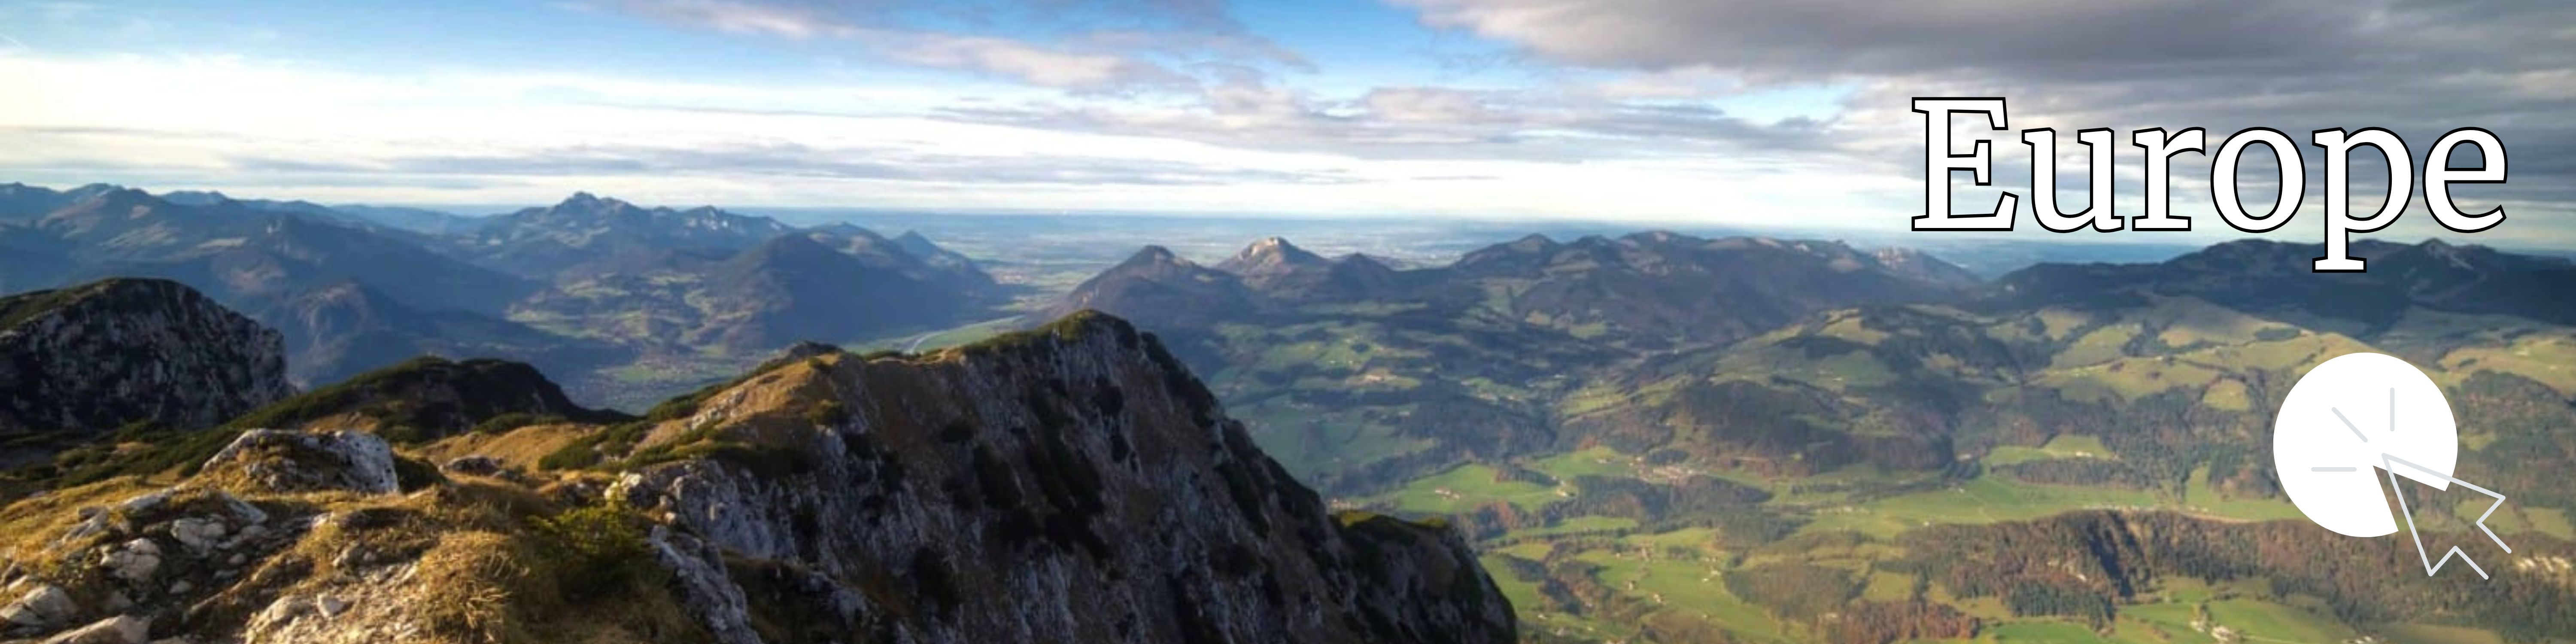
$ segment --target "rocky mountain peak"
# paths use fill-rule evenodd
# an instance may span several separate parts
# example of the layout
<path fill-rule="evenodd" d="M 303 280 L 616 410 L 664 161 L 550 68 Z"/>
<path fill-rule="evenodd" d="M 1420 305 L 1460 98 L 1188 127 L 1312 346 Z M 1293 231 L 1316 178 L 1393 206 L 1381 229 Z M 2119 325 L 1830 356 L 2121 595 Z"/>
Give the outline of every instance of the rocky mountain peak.
<path fill-rule="evenodd" d="M 1274 236 L 1257 240 L 1232 257 L 1217 265 L 1217 269 L 1248 276 L 1274 274 L 1303 268 L 1324 266 L 1331 263 L 1322 257 L 1293 245 L 1283 238 Z"/>
<path fill-rule="evenodd" d="M 2483 245 L 2458 245 L 2436 238 L 2429 239 L 2411 248 L 2402 249 L 2418 254 L 2437 265 L 2449 270 L 2482 271 L 2500 269 L 2500 264 L 2509 263 L 2496 250 Z"/>
<path fill-rule="evenodd" d="M 1195 264 L 1180 257 L 1165 247 L 1158 245 L 1146 245 L 1119 265 L 1123 267 L 1176 266 L 1195 266 Z"/>
<path fill-rule="evenodd" d="M 219 191 L 170 191 L 159 196 L 163 199 L 176 204 L 195 206 L 201 206 L 233 201 L 230 197 Z"/>
<path fill-rule="evenodd" d="M 771 218 L 740 215 L 711 206 L 698 206 L 679 210 L 668 206 L 646 207 L 616 198 L 599 196 L 586 192 L 578 192 L 550 208 L 522 210 L 519 218 L 540 220 L 566 218 L 589 225 L 605 225 L 613 228 L 602 233 L 678 239 L 709 237 L 753 243 L 794 229 Z"/>
<path fill-rule="evenodd" d="M 70 203 L 74 203 L 110 193 L 125 192 L 142 192 L 138 190 L 132 190 L 121 185 L 105 183 L 91 183 L 59 193 Z"/>
<path fill-rule="evenodd" d="M 1146 246 L 1123 262 L 1083 282 L 1055 304 L 1037 314 L 1033 323 L 1066 316 L 1086 309 L 1112 311 L 1133 317 L 1152 328 L 1169 328 L 1204 323 L 1212 312 L 1248 310 L 1256 305 L 1255 295 L 1238 275 L 1198 265 L 1160 246 Z"/>
<path fill-rule="evenodd" d="M 293 393 L 285 377 L 282 336 L 178 283 L 154 279 L 112 279 L 78 286 L 0 298 L 0 428 L 41 432 L 103 433 L 137 421 L 152 421 L 175 427 L 207 427 Z"/>
<path fill-rule="evenodd" d="M 170 204 L 166 201 L 137 189 L 109 186 L 81 197 L 73 204 L 73 208 L 105 210 L 119 213 L 139 207 L 145 208 Z"/>
<path fill-rule="evenodd" d="M 934 642 L 1019 641 L 1508 642 L 1515 630 L 1509 609 L 1455 533 L 1370 515 L 1337 517 L 1266 455 L 1157 339 L 1112 316 L 1084 311 L 1035 330 L 923 356 L 866 358 L 836 351 L 778 364 L 735 385 L 704 392 L 691 407 L 664 410 L 631 454 L 718 454 L 649 466 L 626 473 L 608 493 L 737 558 L 792 563 L 810 572 L 807 603 L 840 596 L 855 604 L 828 611 L 852 637 Z M 890 589 L 914 602 L 910 611 L 896 610 L 882 594 L 841 582 L 891 570 Z M 732 622 L 736 603 L 717 589 L 700 607 L 715 624 Z"/>
<path fill-rule="evenodd" d="M 552 206 L 527 208 L 487 219 L 476 227 L 473 252 L 493 264 L 528 277 L 550 277 L 579 266 L 613 266 L 621 258 L 676 251 L 738 252 L 795 229 L 770 218 L 738 215 L 708 206 L 683 211 L 666 207 L 646 207 L 581 191 Z"/>
<path fill-rule="evenodd" d="M 908 230 L 893 239 L 893 243 L 905 252 L 933 266 L 947 268 L 953 270 L 977 270 L 972 260 L 963 255 L 939 246 L 929 238 L 915 231 Z"/>
<path fill-rule="evenodd" d="M 1454 265 L 1461 268 L 1473 268 L 1483 266 L 1508 265 L 1517 266 L 1527 264 L 1561 247 L 1559 243 L 1545 235 L 1533 233 L 1508 243 L 1492 245 L 1466 253 Z"/>
<path fill-rule="evenodd" d="M 590 225 L 623 219 L 646 220 L 657 212 L 617 198 L 600 196 L 587 192 L 578 192 L 551 206 L 521 210 L 515 217 L 530 222 L 557 222 Z M 667 209 L 660 209 L 661 213 L 672 213 Z"/>
<path fill-rule="evenodd" d="M 1635 243 L 1649 245 L 1673 243 L 1677 240 L 1697 240 L 1666 230 L 1651 230 L 1633 233 L 1622 238 Z"/>

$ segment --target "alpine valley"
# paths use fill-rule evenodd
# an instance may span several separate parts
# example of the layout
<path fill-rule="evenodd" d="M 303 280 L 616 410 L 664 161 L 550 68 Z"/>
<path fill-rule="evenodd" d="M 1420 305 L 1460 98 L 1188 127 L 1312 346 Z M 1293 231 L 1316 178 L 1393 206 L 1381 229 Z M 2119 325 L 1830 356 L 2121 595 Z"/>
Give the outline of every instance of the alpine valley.
<path fill-rule="evenodd" d="M 1309 221 L 1085 227 L 1079 219 L 653 208 L 595 195 L 488 216 L 92 186 L 63 190 L 0 185 L 0 288 L 0 340 L 1 524 L 0 637 L 59 642 L 1550 642 L 2576 642 L 2576 430 L 2576 261 L 2469 246 L 2356 241 L 2369 273 L 2310 274 L 2314 246 L 2245 239 L 2122 263 L 1948 261 L 1934 252 L 1773 237 L 1454 227 L 1409 242 Z M 2461 544 L 2493 576 L 2423 575 L 2411 542 L 2340 537 L 2302 519 L 2271 473 L 2270 412 L 2309 365 L 2358 350 L 2404 356 L 2446 387 L 2464 435 L 2457 476 L 2514 494 L 2487 522 L 2514 550 L 2494 553 L 2473 526 L 2485 496 L 2406 489 L 2433 552 Z"/>

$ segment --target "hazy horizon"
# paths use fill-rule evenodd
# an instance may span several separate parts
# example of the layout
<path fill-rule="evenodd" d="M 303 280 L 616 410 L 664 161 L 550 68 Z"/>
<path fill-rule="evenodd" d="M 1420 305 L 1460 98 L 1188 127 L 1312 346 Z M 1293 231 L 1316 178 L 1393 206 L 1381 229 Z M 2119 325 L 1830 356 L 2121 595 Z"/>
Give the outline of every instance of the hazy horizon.
<path fill-rule="evenodd" d="M 2208 128 L 2215 138 L 2242 128 L 2389 127 L 2422 147 L 2453 126 L 2489 127 L 2515 152 L 2510 184 L 2463 189 L 2467 203 L 2507 205 L 2514 220 L 2471 241 L 2500 246 L 2567 246 L 2575 237 L 2574 93 L 2567 92 L 2570 8 L 2548 3 L 2496 2 L 2467 7 L 2284 0 L 2253 14 L 2229 6 L 2131 2 L 2048 8 L 1996 1 L 1836 12 L 1795 3 L 1628 0 L 1436 0 L 832 3 L 801 0 L 585 0 L 388 7 L 324 3 L 0 1 L 0 80 L 39 92 L 0 108 L 0 172 L 50 184 L 106 182 L 347 204 L 540 204 L 580 189 L 640 202 L 952 212 L 1066 212 L 1609 221 L 1643 224 L 1767 225 L 1785 218 L 1820 229 L 1903 231 L 1921 204 L 1921 122 L 1906 106 L 1913 96 L 1996 95 L 2013 99 L 2010 127 Z M 1961 204 L 1990 204 L 1994 190 L 2026 189 L 2025 149 L 2006 132 L 1995 147 L 1997 186 L 1957 191 Z M 2186 157 L 2175 167 L 2176 210 L 2206 214 L 2206 164 Z M 2123 145 L 2115 174 L 2122 214 L 2139 213 L 2138 159 Z M 2386 239 L 2451 236 L 2426 218 L 2418 203 Z M 2303 221 L 2274 234 L 2312 237 L 2322 200 L 2313 180 Z M 2154 243 L 2209 241 L 2239 236 L 2208 215 L 2190 235 Z M 2365 187 L 2378 160 L 2356 160 Z"/>

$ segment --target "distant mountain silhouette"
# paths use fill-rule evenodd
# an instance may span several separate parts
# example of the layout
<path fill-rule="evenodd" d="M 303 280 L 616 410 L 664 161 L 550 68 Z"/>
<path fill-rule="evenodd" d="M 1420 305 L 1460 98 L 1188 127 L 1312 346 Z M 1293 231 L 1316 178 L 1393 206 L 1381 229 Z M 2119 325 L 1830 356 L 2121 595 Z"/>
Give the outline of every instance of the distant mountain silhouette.
<path fill-rule="evenodd" d="M 2040 264 L 2010 273 L 1996 280 L 1997 298 L 2008 303 L 2065 302 L 2110 306 L 2135 305 L 2148 296 L 2190 296 L 2249 312 L 2279 312 L 2350 319 L 2378 329 L 2394 323 L 2411 307 L 2468 313 L 2508 314 L 2562 324 L 2576 323 L 2576 300 L 2554 295 L 2576 281 L 2576 262 L 2563 258 L 2503 253 L 2487 247 L 2432 240 L 2412 245 L 2372 240 L 2354 241 L 2350 254 L 2368 261 L 2367 273 L 2315 273 L 2311 261 L 2322 254 L 2321 245 L 2254 240 L 2223 242 L 2158 264 Z"/>
<path fill-rule="evenodd" d="M 1279 237 L 1269 237 L 1254 242 L 1232 257 L 1218 264 L 1217 269 L 1248 277 L 1263 277 L 1291 272 L 1304 268 L 1320 267 L 1330 263 L 1326 259 L 1296 246 Z"/>
<path fill-rule="evenodd" d="M 735 253 L 793 231 L 793 227 L 765 217 L 742 216 L 708 206 L 681 210 L 664 207 L 645 208 L 618 199 L 598 197 L 587 193 L 577 193 L 553 206 L 530 208 L 486 219 L 470 236 L 467 251 L 494 266 L 528 277 L 549 277 L 580 266 L 625 255 L 666 250 L 711 250 Z"/>
<path fill-rule="evenodd" d="M 330 205 L 331 210 L 349 219 L 432 236 L 449 236 L 466 234 L 478 229 L 485 223 L 485 219 L 454 214 L 446 212 L 412 207 L 347 204 Z"/>
<path fill-rule="evenodd" d="M 181 205 L 133 189 L 103 192 L 43 217 L 32 228 L 58 240 L 68 257 L 82 265 L 77 274 L 96 276 L 129 275 L 163 277 L 189 284 L 241 309 L 258 309 L 262 301 L 345 280 L 361 281 L 424 310 L 458 309 L 497 315 L 511 302 L 537 288 L 536 284 L 447 257 L 402 239 L 308 215 L 260 209 L 239 201 L 216 201 L 204 206 Z"/>
<path fill-rule="evenodd" d="M 699 342 L 744 349 L 773 349 L 804 339 L 855 341 L 906 328 L 953 322 L 977 304 L 973 296 L 947 280 L 949 273 L 925 274 L 920 263 L 888 245 L 891 254 L 862 256 L 828 247 L 808 235 L 781 235 L 710 268 L 698 295 L 707 316 L 691 336 Z"/>
<path fill-rule="evenodd" d="M 252 313 L 263 323 L 286 332 L 291 378 L 303 384 L 333 383 L 375 368 L 426 355 L 455 357 L 508 356 L 564 372 L 575 372 L 614 362 L 631 352 L 603 342 L 558 336 L 510 321 L 459 310 L 421 311 L 357 281 L 342 281 L 298 292 Z"/>
<path fill-rule="evenodd" d="M 949 250 L 934 243 L 928 238 L 917 232 L 907 230 L 894 238 L 893 242 L 907 253 L 933 266 L 945 268 L 967 267 L 972 269 L 975 265 L 973 261 L 965 256 Z"/>
<path fill-rule="evenodd" d="M 121 188 L 108 184 L 92 184 L 64 191 L 60 191 L 18 183 L 0 184 L 0 224 L 29 222 L 93 196 Z"/>
<path fill-rule="evenodd" d="M 1245 284 L 1266 297 L 1289 302 L 1304 301 L 1343 300 L 1374 297 L 1391 293 L 1397 282 L 1396 272 L 1379 260 L 1355 253 L 1331 260 L 1298 247 L 1283 238 L 1271 237 L 1256 241 L 1215 268 L 1238 275 Z"/>
<path fill-rule="evenodd" d="M 1093 308 L 1128 317 L 1151 329 L 1203 327 L 1220 320 L 1250 321 L 1297 303 L 1395 301 L 1427 303 L 1438 309 L 1462 311 L 1493 303 L 1498 288 L 1512 293 L 1502 313 L 1514 319 L 1543 319 L 1542 325 L 1563 329 L 1598 325 L 1621 340 L 1651 347 L 1681 342 L 1723 342 L 1779 325 L 1816 310 L 1865 303 L 1923 301 L 1961 294 L 1974 280 L 1962 269 L 1918 252 L 1864 252 L 1841 243 L 1750 238 L 1707 239 L 1654 231 L 1617 238 L 1587 237 L 1562 244 L 1539 234 L 1473 251 L 1449 266 L 1400 271 L 1361 255 L 1328 260 L 1276 237 L 1260 240 L 1211 269 L 1151 246 L 1078 286 L 1043 315 Z"/>
<path fill-rule="evenodd" d="M 857 258 L 874 269 L 894 272 L 927 287 L 947 290 L 957 299 L 998 301 L 1001 296 L 999 286 L 992 278 L 962 256 L 949 252 L 916 233 L 907 232 L 903 238 L 890 240 L 864 228 L 844 223 L 807 229 L 806 236 L 817 243 Z"/>
<path fill-rule="evenodd" d="M 891 239 L 857 226 L 838 224 L 805 229 L 709 207 L 673 210 L 579 192 L 557 204 L 486 218 L 462 217 L 426 210 L 242 198 L 215 191 L 174 191 L 159 195 L 103 183 L 66 190 L 0 184 L 0 290 L 29 290 L 112 276 L 160 277 L 179 281 L 285 332 L 292 377 L 301 382 L 326 382 L 423 354 L 454 357 L 505 356 L 578 376 L 576 386 L 619 386 L 594 370 L 647 357 L 758 354 L 797 340 L 860 341 L 895 333 L 931 330 L 985 317 L 1010 294 L 971 260 L 913 232 Z"/>
<path fill-rule="evenodd" d="M 1038 316 L 1052 320 L 1087 308 L 1127 317 L 1148 329 L 1201 328 L 1223 319 L 1254 315 L 1258 306 L 1254 292 L 1234 274 L 1196 264 L 1160 246 L 1146 246 L 1126 260 L 1085 281 Z"/>

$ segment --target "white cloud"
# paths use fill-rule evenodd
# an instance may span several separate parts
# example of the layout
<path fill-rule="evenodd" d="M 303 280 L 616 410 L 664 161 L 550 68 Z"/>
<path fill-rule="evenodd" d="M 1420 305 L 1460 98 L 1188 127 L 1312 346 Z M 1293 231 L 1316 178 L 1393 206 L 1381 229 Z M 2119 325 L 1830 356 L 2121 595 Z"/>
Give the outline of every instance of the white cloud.
<path fill-rule="evenodd" d="M 978 71 L 1016 78 L 1038 86 L 1071 90 L 1102 91 L 1152 87 L 1187 88 L 1194 82 L 1187 76 L 1158 65 L 1123 55 L 1052 50 L 1020 41 L 998 38 L 928 34 L 876 33 L 870 36 L 887 57 L 907 63 L 930 67 Z"/>
<path fill-rule="evenodd" d="M 1184 70 L 1210 62 L 1223 62 L 1241 69 L 1248 65 L 1279 65 L 1302 69 L 1303 59 L 1262 39 L 1247 35 L 1223 13 L 1222 6 L 1191 2 L 1149 2 L 1121 14 L 1175 23 L 1163 29 L 1137 29 L 1132 19 L 1115 21 L 1121 28 L 1077 29 L 1074 35 L 1046 42 L 1030 38 L 913 27 L 896 18 L 904 2 L 839 5 L 773 0 L 621 0 L 613 6 L 628 13 L 663 22 L 730 33 L 804 40 L 828 39 L 855 45 L 879 59 L 916 66 L 997 75 L 1044 87 L 1085 92 L 1118 92 L 1195 89 L 1200 80 Z M 1025 6 L 990 7 L 964 6 L 941 8 L 978 17 L 1005 9 L 1025 11 L 1056 7 L 1059 3 L 1038 2 Z M 1068 15 L 1049 9 L 1047 18 L 1063 20 Z"/>
<path fill-rule="evenodd" d="M 342 202 L 539 203 L 582 189 L 659 203 L 874 206 L 911 208 L 1314 213 L 1759 221 L 1787 202 L 1817 212 L 1855 214 L 1911 192 L 1900 182 L 1851 181 L 1828 167 L 1773 167 L 1631 158 L 1570 163 L 1499 158 L 1363 157 L 1320 146 L 1258 148 L 1287 121 L 1325 118 L 1294 94 L 1244 86 L 1232 112 L 1215 116 L 1184 106 L 1165 113 L 1173 134 L 965 122 L 940 116 L 956 93 L 938 88 L 687 83 L 563 74 L 483 74 L 459 70 L 395 80 L 282 61 L 228 57 L 74 57 L 0 56 L 0 84 L 49 88 L 27 100 L 0 103 L 0 177 L 44 183 L 125 182 L 157 189 L 215 188 L 236 194 Z M 1429 90 L 1389 90 L 1371 98 L 1397 122 L 1469 123 L 1493 119 L 1451 95 Z M 1213 140 L 1194 128 L 1225 128 L 1247 131 L 1239 141 Z M 1414 136 L 1408 128 L 1374 125 L 1379 141 Z M 1151 108 L 1103 98 L 1131 119 Z M 826 111 L 851 104 L 877 106 L 869 112 Z"/>
<path fill-rule="evenodd" d="M 99 180 L 335 201 L 534 203 L 583 189 L 654 202 L 936 208 L 1466 215 L 1817 225 L 1900 231 L 1920 200 L 1920 142 L 1911 95 L 2011 95 L 2015 127 L 2273 127 L 2400 125 L 2433 114 L 2502 125 L 2517 155 L 2512 193 L 2478 195 L 2510 202 L 2518 225 L 2541 223 L 2576 199 L 2568 135 L 2569 49 L 2444 70 L 2335 53 L 2345 64 L 2274 78 L 2259 72 L 2312 62 L 2243 39 L 2239 24 L 2201 34 L 2212 46 L 2171 60 L 2146 57 L 2135 42 L 2097 34 L 2101 51 L 2051 58 L 2038 48 L 2084 40 L 2084 31 L 2188 23 L 2172 13 L 2207 6 L 2130 2 L 2022 12 L 1996 26 L 1900 8 L 1874 14 L 1835 4 L 1837 15 L 1799 4 L 1641 0 L 1416 0 L 1429 21 L 1517 44 L 1526 58 L 1510 84 L 1299 85 L 1302 59 L 1244 31 L 1207 0 L 978 1 L 1022 11 L 1101 4 L 1141 18 L 1080 23 L 1049 37 L 935 30 L 893 22 L 880 11 L 796 0 L 635 0 L 590 8 L 757 38 L 883 63 L 968 72 L 978 80 L 888 81 L 865 75 L 701 81 L 570 73 L 445 69 L 388 78 L 305 61 L 217 56 L 80 56 L 22 51 L 0 56 L 0 84 L 47 89 L 0 105 L 0 180 L 76 183 Z M 2401 95 L 2358 93 L 2353 80 L 2389 68 L 2417 74 Z M 2204 211 L 2205 168 L 2176 168 L 2177 208 Z M 2017 139 L 1997 144 L 1999 184 L 2027 180 Z M 2461 60 L 2437 42 L 2464 33 L 2445 25 L 2403 50 L 2433 60 Z M 2074 30 L 2035 41 L 1988 42 L 1994 30 L 2046 25 Z M 2135 157 L 2122 148 L 2122 212 L 2137 213 Z M 2353 25 L 2338 19 L 2265 15 L 2256 25 Z M 1896 24 L 1920 20 L 1933 35 L 1891 32 Z M 1961 189 L 1961 200 L 1991 202 L 1993 189 Z M 1986 2 L 1964 2 L 1965 16 L 1986 16 Z M 2210 215 L 2200 220 L 2206 235 L 2227 233 Z"/>
<path fill-rule="evenodd" d="M 768 35 L 799 39 L 827 36 L 852 35 L 856 28 L 840 24 L 799 6 L 724 0 L 623 0 L 615 4 L 620 9 L 660 20 L 700 25 L 729 33 Z"/>
<path fill-rule="evenodd" d="M 1850 87 L 1830 118 L 1832 150 L 1801 153 L 1813 159 L 1841 158 L 1850 174 L 1922 178 L 1921 124 L 1907 103 L 1918 96 L 2003 96 L 2011 99 L 2011 128 L 2208 128 L 2215 140 L 2247 126 L 2302 132 L 2320 128 L 2387 127 L 2421 147 L 2452 127 L 2483 126 L 2496 131 L 2513 151 L 2512 183 L 2479 187 L 2482 199 L 2507 202 L 2517 215 L 2509 236 L 2562 235 L 2576 228 L 2551 222 L 2576 208 L 2576 62 L 2576 6 L 2555 0 L 2486 0 L 2456 4 L 2398 0 L 2108 1 L 2061 4 L 1987 0 L 1884 3 L 1861 0 L 1396 0 L 1419 11 L 1424 23 L 1510 44 L 1527 60 L 1612 77 L 1601 86 L 1605 95 L 1637 99 L 1721 96 L 1728 92 L 1828 86 Z M 1998 186 L 1961 189 L 1962 206 L 1991 206 L 1995 190 L 2027 190 L 2026 148 L 2009 133 L 1994 145 Z M 2177 208 L 2206 213 L 2207 164 L 2198 155 L 2184 155 L 2174 169 Z M 2134 148 L 2120 149 L 2122 211 L 2137 214 Z M 2311 175 L 2309 205 L 2320 203 L 2322 159 L 2314 148 L 2302 146 Z M 2234 234 L 2211 213 L 2194 226 L 2204 236 Z M 2061 186 L 2081 183 L 2080 165 L 2061 164 Z M 2356 192 L 2375 190 L 2375 179 L 2364 178 Z M 2419 205 L 2407 221 L 2426 221 Z"/>

